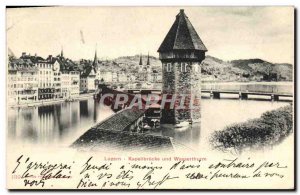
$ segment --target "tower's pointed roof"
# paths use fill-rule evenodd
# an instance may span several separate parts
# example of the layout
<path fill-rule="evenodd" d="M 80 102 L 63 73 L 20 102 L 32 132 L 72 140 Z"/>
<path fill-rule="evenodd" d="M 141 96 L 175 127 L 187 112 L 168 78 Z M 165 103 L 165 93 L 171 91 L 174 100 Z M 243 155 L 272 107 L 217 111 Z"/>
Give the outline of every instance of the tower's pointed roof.
<path fill-rule="evenodd" d="M 188 50 L 186 49 L 194 50 L 198 50 L 205 51 L 206 53 L 207 50 L 205 46 L 194 28 L 188 18 L 185 14 L 183 9 L 181 9 L 179 13 L 176 17 L 176 19 L 171 28 L 167 34 L 164 40 L 160 46 L 158 50 L 158 52 L 166 52 L 174 50 Z"/>

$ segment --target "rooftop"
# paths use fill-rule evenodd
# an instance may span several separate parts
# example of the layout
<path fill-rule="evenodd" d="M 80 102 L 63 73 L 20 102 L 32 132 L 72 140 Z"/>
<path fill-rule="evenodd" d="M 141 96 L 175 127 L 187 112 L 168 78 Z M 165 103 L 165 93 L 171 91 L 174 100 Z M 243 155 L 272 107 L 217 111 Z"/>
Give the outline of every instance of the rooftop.
<path fill-rule="evenodd" d="M 157 150 L 159 149 L 160 151 L 165 149 L 169 150 L 174 149 L 170 138 L 168 137 L 159 136 L 136 133 L 125 132 L 111 131 L 96 129 L 98 130 L 89 130 L 82 136 L 72 144 L 72 147 L 84 147 L 93 148 L 97 147 L 102 148 L 102 146 L 107 146 L 120 149 L 127 150 L 153 150 L 151 149 Z"/>
<path fill-rule="evenodd" d="M 126 131 L 127 127 L 134 122 L 144 114 L 144 110 L 134 109 L 124 109 L 104 121 L 96 126 L 90 129 L 86 132 L 80 137 L 71 145 L 74 147 L 86 147 L 95 148 L 105 146 L 109 146 L 115 148 L 127 150 L 146 150 L 157 149 L 161 150 L 166 149 L 171 149 L 173 148 L 171 140 L 169 137 L 151 135 Z"/>
<path fill-rule="evenodd" d="M 143 115 L 145 111 L 144 110 L 136 109 L 132 108 L 134 109 L 124 109 L 118 112 L 106 120 L 96 126 L 95 128 L 98 129 L 110 130 L 121 131 L 125 130 L 126 128 L 127 127 L 134 122 Z"/>
<path fill-rule="evenodd" d="M 207 50 L 205 46 L 196 31 L 186 15 L 185 14 L 183 9 L 181 9 L 179 13 L 176 17 L 176 19 L 166 36 L 158 50 L 158 52 L 168 52 L 174 50 L 198 50 L 206 52 Z"/>

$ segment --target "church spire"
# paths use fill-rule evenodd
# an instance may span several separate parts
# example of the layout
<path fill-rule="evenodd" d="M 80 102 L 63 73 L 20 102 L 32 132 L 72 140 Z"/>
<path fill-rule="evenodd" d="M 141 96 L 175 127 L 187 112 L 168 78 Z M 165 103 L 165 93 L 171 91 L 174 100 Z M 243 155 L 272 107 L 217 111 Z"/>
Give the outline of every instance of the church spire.
<path fill-rule="evenodd" d="M 140 58 L 139 65 L 143 65 L 142 60 L 142 54 L 140 54 Z"/>
<path fill-rule="evenodd" d="M 60 56 L 63 57 L 63 47 L 62 45 L 61 52 Z"/>
<path fill-rule="evenodd" d="M 93 64 L 93 66 L 96 66 L 98 62 L 97 53 L 97 49 L 95 49 L 95 54 Z"/>
<path fill-rule="evenodd" d="M 148 65 L 150 65 L 150 62 L 149 53 L 148 51 L 147 64 Z"/>

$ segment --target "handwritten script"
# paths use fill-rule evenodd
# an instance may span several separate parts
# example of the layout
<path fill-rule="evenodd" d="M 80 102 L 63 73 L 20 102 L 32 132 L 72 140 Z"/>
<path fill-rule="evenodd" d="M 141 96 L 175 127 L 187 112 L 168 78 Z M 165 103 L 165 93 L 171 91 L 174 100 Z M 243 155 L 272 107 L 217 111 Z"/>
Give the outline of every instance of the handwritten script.
<path fill-rule="evenodd" d="M 212 161 L 199 159 L 194 161 L 179 160 L 175 158 L 170 157 L 168 162 L 154 161 L 134 161 L 111 159 L 100 160 L 90 155 L 87 159 L 79 159 L 75 161 L 64 161 L 56 162 L 49 160 L 42 160 L 32 159 L 28 156 L 20 155 L 15 161 L 11 173 L 11 177 L 17 181 L 25 188 L 40 188 L 44 189 L 59 188 L 64 188 L 64 183 L 68 188 L 79 189 L 152 189 L 175 188 L 185 188 L 185 184 L 191 184 L 191 186 L 198 186 L 202 184 L 206 184 L 220 182 L 234 182 L 242 180 L 250 181 L 256 178 L 262 181 L 280 180 L 284 180 L 286 176 L 285 171 L 288 167 L 284 164 L 280 162 L 262 161 L 260 162 L 251 160 L 250 158 L 242 160 L 238 158 L 226 159 L 221 159 L 217 161 Z"/>

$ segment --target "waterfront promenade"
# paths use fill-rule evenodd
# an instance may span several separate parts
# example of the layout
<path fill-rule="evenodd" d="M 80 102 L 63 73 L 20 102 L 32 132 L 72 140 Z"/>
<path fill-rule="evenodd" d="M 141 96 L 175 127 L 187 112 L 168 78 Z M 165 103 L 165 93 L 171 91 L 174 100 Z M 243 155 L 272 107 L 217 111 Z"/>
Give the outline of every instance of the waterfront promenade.
<path fill-rule="evenodd" d="M 13 108 L 26 107 L 32 107 L 36 106 L 49 105 L 56 104 L 62 102 L 64 102 L 68 99 L 56 99 L 54 100 L 43 100 L 36 102 L 28 103 L 24 103 L 18 104 L 8 105 L 9 108 Z M 76 97 L 71 97 L 72 101 L 87 99 L 93 97 L 94 93 L 87 93 L 85 94 L 80 94 L 80 95 Z"/>

